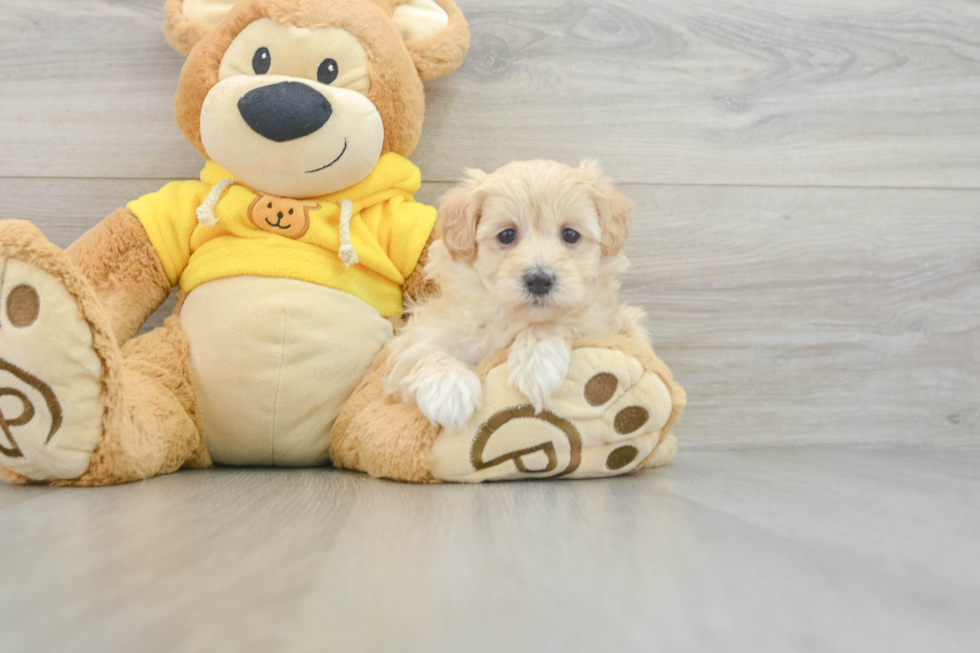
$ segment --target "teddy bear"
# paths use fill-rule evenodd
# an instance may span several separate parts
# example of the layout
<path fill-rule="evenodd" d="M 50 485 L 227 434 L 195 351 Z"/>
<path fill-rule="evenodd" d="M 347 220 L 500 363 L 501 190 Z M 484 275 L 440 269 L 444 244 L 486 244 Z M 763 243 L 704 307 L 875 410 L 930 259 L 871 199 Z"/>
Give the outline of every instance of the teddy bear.
<path fill-rule="evenodd" d="M 0 467 L 6 480 L 103 486 L 211 464 L 305 466 L 326 463 L 332 423 L 392 332 L 406 297 L 417 297 L 425 287 L 420 268 L 436 217 L 435 209 L 413 201 L 422 176 L 408 158 L 420 138 L 424 111 L 423 82 L 449 73 L 461 64 L 470 42 L 466 20 L 451 0 L 166 0 L 164 33 L 171 46 L 186 56 L 175 99 L 175 118 L 185 138 L 207 160 L 199 180 L 174 182 L 115 211 L 63 252 L 49 243 L 31 223 L 0 221 L 1 317 L 0 322 Z M 178 307 L 160 329 L 133 337 L 176 285 L 179 289 Z"/>
<path fill-rule="evenodd" d="M 567 381 L 546 413 L 529 412 L 525 401 L 506 381 L 503 351 L 476 370 L 485 383 L 483 409 L 460 432 L 444 433 L 427 423 L 413 406 L 395 402 L 383 393 L 387 344 L 406 304 L 438 291 L 423 275 L 428 248 L 433 241 L 436 210 L 413 200 L 421 184 L 420 170 L 407 159 L 420 139 L 424 110 L 423 82 L 449 73 L 461 64 L 470 42 L 466 21 L 451 0 L 166 0 L 164 35 L 186 58 L 174 102 L 177 125 L 206 162 L 198 180 L 174 182 L 115 211 L 62 252 L 27 221 L 0 220 L 0 476 L 10 482 L 81 486 L 110 485 L 213 464 L 287 466 L 333 465 L 407 482 L 473 482 L 511 478 L 570 478 L 619 474 L 669 461 L 677 447 L 671 431 L 685 402 L 683 392 L 653 352 L 615 335 L 576 342 Z M 162 326 L 138 337 L 140 327 L 177 287 L 178 304 Z"/>

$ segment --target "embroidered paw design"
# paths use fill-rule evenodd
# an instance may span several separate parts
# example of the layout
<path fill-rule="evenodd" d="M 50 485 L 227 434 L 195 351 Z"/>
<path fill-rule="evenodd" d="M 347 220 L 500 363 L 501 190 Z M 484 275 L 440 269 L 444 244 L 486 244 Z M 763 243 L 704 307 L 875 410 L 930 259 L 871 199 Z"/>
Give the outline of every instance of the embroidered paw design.
<path fill-rule="evenodd" d="M 87 469 L 90 456 L 101 436 L 103 405 L 101 393 L 101 362 L 92 347 L 92 333 L 79 307 L 60 278 L 20 258 L 0 256 L 0 465 L 35 480 L 46 480 L 77 477 Z M 19 234 L 32 253 L 23 258 L 64 257 L 63 253 L 32 228 L 32 234 L 26 239 Z M 0 251 L 14 247 L 0 239 Z"/>
<path fill-rule="evenodd" d="M 0 398 L 14 398 L 15 402 L 5 401 L 0 404 L 0 431 L 4 437 L 0 441 L 0 454 L 12 458 L 22 458 L 24 454 L 18 445 L 13 433 L 17 428 L 32 425 L 36 428 L 38 422 L 44 422 L 44 426 L 48 426 L 45 443 L 49 442 L 61 426 L 63 416 L 61 406 L 50 387 L 39 379 L 3 359 L 0 359 Z M 10 404 L 20 402 L 11 414 L 5 414 L 3 409 L 9 410 Z"/>
<path fill-rule="evenodd" d="M 506 365 L 495 368 L 484 379 L 484 405 L 463 430 L 441 434 L 433 446 L 433 475 L 441 480 L 463 482 L 527 478 L 580 478 L 610 476 L 630 472 L 645 462 L 663 465 L 673 453 L 673 436 L 659 434 L 669 419 L 672 407 L 670 390 L 658 375 L 645 369 L 637 360 L 617 350 L 600 348 L 580 348 L 573 351 L 568 377 L 559 392 L 553 396 L 550 410 L 536 412 L 523 396 L 507 383 Z"/>

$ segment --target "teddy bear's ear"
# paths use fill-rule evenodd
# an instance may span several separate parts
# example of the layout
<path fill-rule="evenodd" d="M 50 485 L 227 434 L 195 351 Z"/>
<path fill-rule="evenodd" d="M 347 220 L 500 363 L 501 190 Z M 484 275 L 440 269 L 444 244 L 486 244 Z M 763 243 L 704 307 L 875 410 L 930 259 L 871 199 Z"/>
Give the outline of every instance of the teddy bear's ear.
<path fill-rule="evenodd" d="M 165 21 L 163 27 L 163 32 L 167 41 L 177 52 L 186 57 L 197 42 L 201 40 L 205 34 L 216 26 L 236 3 L 236 0 L 167 0 L 165 7 Z"/>
<path fill-rule="evenodd" d="M 392 16 L 400 31 L 422 80 L 426 81 L 449 74 L 462 63 L 470 44 L 470 34 L 466 21 L 458 7 L 450 0 L 407 0 L 397 3 Z"/>

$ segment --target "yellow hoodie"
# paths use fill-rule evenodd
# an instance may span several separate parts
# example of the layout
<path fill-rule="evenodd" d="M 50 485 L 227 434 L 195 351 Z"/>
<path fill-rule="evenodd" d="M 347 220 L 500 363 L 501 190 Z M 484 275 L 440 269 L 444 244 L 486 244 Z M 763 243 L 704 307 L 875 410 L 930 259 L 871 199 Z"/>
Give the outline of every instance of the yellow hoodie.
<path fill-rule="evenodd" d="M 234 276 L 252 275 L 302 280 L 351 293 L 377 309 L 385 318 L 402 312 L 402 284 L 415 267 L 436 220 L 436 209 L 413 201 L 421 182 L 419 168 L 395 152 L 383 155 L 370 175 L 349 189 L 299 202 L 260 195 L 240 183 L 231 181 L 231 175 L 212 161 L 207 162 L 198 181 L 171 182 L 159 191 L 130 202 L 128 207 L 143 225 L 172 284 L 187 292 L 206 282 Z M 283 202 L 302 212 L 300 205 L 308 207 L 308 227 L 301 233 L 278 232 L 274 225 L 260 228 L 259 209 L 265 210 L 267 199 L 269 210 Z M 350 202 L 350 241 L 358 263 L 347 267 L 352 261 L 348 252 L 341 260 L 341 209 L 346 200 Z M 208 200 L 218 200 L 210 213 Z M 199 220 L 198 209 L 204 205 L 204 214 Z"/>

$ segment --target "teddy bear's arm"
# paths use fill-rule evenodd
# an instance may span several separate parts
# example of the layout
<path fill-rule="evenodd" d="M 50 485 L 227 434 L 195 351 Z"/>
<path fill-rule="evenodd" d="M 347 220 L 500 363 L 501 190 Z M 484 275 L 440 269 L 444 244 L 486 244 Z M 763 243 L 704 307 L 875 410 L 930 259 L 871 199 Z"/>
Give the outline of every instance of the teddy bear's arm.
<path fill-rule="evenodd" d="M 67 253 L 80 272 L 90 281 L 104 309 L 120 345 L 134 336 L 146 320 L 169 296 L 171 286 L 160 259 L 141 223 L 128 208 L 120 208 L 108 216 L 82 236 L 67 249 Z"/>

